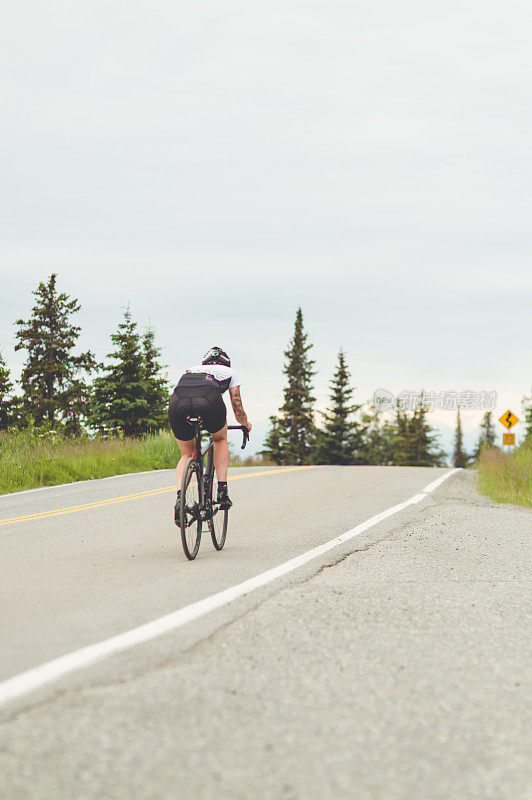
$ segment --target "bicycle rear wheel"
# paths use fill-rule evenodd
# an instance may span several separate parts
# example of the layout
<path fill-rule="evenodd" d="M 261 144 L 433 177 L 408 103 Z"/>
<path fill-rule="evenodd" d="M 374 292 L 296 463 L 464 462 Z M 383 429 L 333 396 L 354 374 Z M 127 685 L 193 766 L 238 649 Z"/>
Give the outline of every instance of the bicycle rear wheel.
<path fill-rule="evenodd" d="M 216 550 L 221 550 L 225 544 L 228 524 L 228 511 L 219 509 L 216 503 L 211 502 L 212 514 L 208 521 L 209 528 L 213 544 Z M 212 494 L 212 481 L 211 483 L 211 496 Z"/>
<path fill-rule="evenodd" d="M 192 561 L 196 556 L 200 547 L 202 523 L 200 513 L 199 469 L 195 458 L 190 458 L 185 467 L 182 480 L 180 508 L 180 523 L 182 544 L 186 557 Z"/>

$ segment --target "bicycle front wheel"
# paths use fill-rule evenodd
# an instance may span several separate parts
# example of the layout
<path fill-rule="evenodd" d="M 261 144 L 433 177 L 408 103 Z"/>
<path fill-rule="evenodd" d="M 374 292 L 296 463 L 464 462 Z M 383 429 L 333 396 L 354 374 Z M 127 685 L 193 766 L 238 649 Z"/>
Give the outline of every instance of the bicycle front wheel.
<path fill-rule="evenodd" d="M 202 523 L 200 513 L 199 471 L 197 462 L 194 458 L 190 458 L 185 467 L 182 480 L 180 507 L 180 523 L 182 544 L 186 557 L 192 561 L 196 556 L 200 546 Z"/>
<path fill-rule="evenodd" d="M 213 544 L 216 550 L 221 550 L 225 544 L 228 524 L 228 511 L 217 509 L 213 511 L 213 515 L 209 520 L 209 527 Z"/>

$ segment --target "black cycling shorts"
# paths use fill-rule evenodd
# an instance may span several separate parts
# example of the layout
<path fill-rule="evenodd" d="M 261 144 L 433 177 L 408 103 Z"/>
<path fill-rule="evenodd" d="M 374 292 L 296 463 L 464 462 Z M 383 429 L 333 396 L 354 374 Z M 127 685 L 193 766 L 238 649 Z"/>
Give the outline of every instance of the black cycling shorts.
<path fill-rule="evenodd" d="M 226 423 L 227 416 L 226 407 L 217 383 L 208 375 L 201 373 L 185 373 L 180 380 L 170 400 L 168 414 L 171 427 L 176 438 L 183 441 L 188 441 L 194 438 L 194 427 L 186 421 L 188 416 L 200 416 L 203 421 L 203 426 L 210 433 L 215 433 L 222 429 Z"/>

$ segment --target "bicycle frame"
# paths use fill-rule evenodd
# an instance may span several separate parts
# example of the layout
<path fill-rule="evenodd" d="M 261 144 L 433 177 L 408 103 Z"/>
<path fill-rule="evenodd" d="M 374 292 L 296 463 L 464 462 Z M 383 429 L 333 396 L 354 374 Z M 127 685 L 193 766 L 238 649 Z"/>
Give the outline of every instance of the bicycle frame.
<path fill-rule="evenodd" d="M 206 447 L 202 450 L 202 432 L 200 423 L 196 423 L 195 428 L 195 445 L 194 456 L 198 464 L 199 476 L 199 492 L 200 506 L 204 508 L 208 517 L 212 512 L 211 505 L 211 490 L 214 474 L 213 440 L 210 435 Z M 204 467 L 205 454 L 207 457 L 207 462 Z"/>
<path fill-rule="evenodd" d="M 202 451 L 202 434 L 201 421 L 199 420 L 194 423 L 195 449 L 193 455 L 198 464 L 199 474 L 199 484 L 198 489 L 199 493 L 200 505 L 204 510 L 205 519 L 209 517 L 212 513 L 212 487 L 214 476 L 214 466 L 213 439 L 210 435 L 206 446 Z M 249 435 L 246 429 L 241 426 L 228 426 L 228 430 L 241 430 L 243 433 L 243 441 L 241 449 L 245 448 Z M 207 457 L 207 461 L 204 467 L 205 454 Z"/>

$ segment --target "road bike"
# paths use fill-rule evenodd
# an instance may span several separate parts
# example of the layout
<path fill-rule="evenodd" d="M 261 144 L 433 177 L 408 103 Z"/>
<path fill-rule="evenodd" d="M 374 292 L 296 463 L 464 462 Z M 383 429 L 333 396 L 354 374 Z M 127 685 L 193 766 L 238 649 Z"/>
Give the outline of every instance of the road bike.
<path fill-rule="evenodd" d="M 196 557 L 200 546 L 203 523 L 207 522 L 215 550 L 222 550 L 226 540 L 228 523 L 228 510 L 220 508 L 218 504 L 213 498 L 214 471 L 213 440 L 210 436 L 206 446 L 202 450 L 202 418 L 196 415 L 187 417 L 187 421 L 194 427 L 195 448 L 192 456 L 186 463 L 182 480 L 180 502 L 180 524 L 182 545 L 187 559 L 192 560 Z M 241 449 L 244 449 L 249 438 L 249 431 L 243 426 L 228 426 L 228 430 L 241 430 L 243 434 L 243 441 Z"/>

